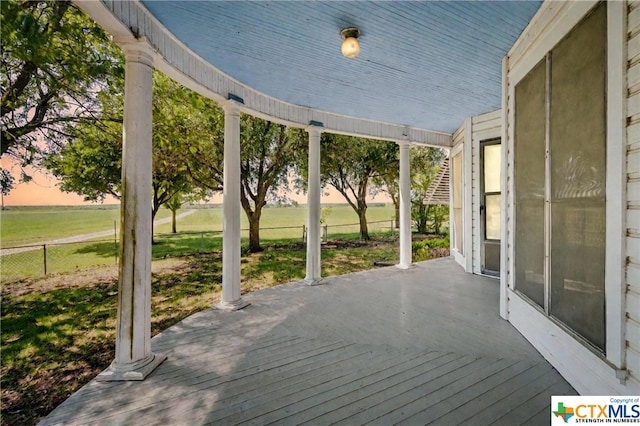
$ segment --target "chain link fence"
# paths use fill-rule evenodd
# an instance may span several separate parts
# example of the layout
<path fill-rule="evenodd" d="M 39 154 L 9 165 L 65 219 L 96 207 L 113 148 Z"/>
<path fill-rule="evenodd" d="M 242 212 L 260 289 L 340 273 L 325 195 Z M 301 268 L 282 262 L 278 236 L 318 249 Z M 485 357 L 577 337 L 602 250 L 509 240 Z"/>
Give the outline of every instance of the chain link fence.
<path fill-rule="evenodd" d="M 40 244 L 12 247 L 3 247 L 0 254 L 0 267 L 1 281 L 6 282 L 64 272 L 92 267 L 117 264 L 118 244 L 112 240 L 94 240 L 81 242 Z"/>
<path fill-rule="evenodd" d="M 95 240 L 78 242 L 33 244 L 20 246 L 4 247 L 0 250 L 0 281 L 4 283 L 28 278 L 37 277 L 106 265 L 118 265 L 119 242 L 114 238 L 109 240 Z M 155 234 L 152 250 L 154 259 L 197 254 L 210 253 L 222 250 L 222 231 L 194 231 L 171 234 Z M 260 229 L 261 242 L 268 244 L 270 240 L 306 242 L 307 230 L 305 225 L 283 227 L 266 227 Z M 323 241 L 351 238 L 357 238 L 359 234 L 359 223 L 333 225 L 323 224 L 321 228 L 321 237 Z M 398 232 L 394 227 L 394 220 L 368 222 L 369 234 L 392 236 Z M 241 229 L 243 242 L 248 241 L 249 229 Z"/>

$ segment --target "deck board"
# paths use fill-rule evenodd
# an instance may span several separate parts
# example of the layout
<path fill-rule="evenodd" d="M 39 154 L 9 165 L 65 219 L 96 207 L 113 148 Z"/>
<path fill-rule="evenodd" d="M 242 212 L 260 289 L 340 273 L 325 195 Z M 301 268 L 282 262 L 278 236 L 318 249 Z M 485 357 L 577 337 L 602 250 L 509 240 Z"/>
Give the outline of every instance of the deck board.
<path fill-rule="evenodd" d="M 42 420 L 41 424 L 231 424 L 436 424 L 530 424 L 549 419 L 550 396 L 576 393 L 512 326 L 498 317 L 499 284 L 495 279 L 465 274 L 450 258 L 421 263 L 405 272 L 392 267 L 326 279 L 323 285 L 310 287 L 298 282 L 243 295 L 252 305 L 240 311 L 230 312 L 209 309 L 189 317 L 152 339 L 152 348 L 169 356 L 144 382 L 89 383 Z"/>

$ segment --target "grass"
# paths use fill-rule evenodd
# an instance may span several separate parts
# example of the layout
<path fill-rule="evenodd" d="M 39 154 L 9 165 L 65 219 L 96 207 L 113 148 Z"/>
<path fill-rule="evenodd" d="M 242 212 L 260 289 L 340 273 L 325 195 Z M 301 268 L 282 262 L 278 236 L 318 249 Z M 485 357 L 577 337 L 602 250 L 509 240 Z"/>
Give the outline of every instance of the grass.
<path fill-rule="evenodd" d="M 95 207 L 80 206 L 76 207 L 10 207 L 3 211 L 0 218 L 2 247 L 35 244 L 44 241 L 76 235 L 113 229 L 115 221 L 119 221 L 119 206 L 115 205 Z"/>
<path fill-rule="evenodd" d="M 114 220 L 119 226 L 119 205 L 100 205 L 98 206 L 84 206 L 62 207 L 57 206 L 45 207 L 8 207 L 0 214 L 0 238 L 3 247 L 30 245 L 65 237 L 109 230 L 114 230 Z M 159 219 L 170 216 L 170 212 L 162 208 L 155 219 Z"/>
<path fill-rule="evenodd" d="M 109 229 L 118 213 L 118 206 L 82 206 L 78 207 L 35 207 L 13 208 L 2 213 L 2 246 L 7 247 L 29 243 L 37 244 L 47 240 Z M 171 234 L 171 224 L 160 225 L 155 228 L 156 242 L 152 249 L 154 258 L 158 258 L 216 251 L 221 249 L 222 207 L 200 207 L 192 214 L 178 220 L 179 234 Z M 95 241 L 46 246 L 46 273 L 57 273 L 116 263 L 117 248 L 111 237 Z M 261 241 L 265 244 L 278 244 L 285 240 L 302 241 L 302 226 L 306 221 L 307 209 L 303 206 L 294 208 L 266 208 L 261 219 Z M 43 276 L 45 271 L 44 250 L 41 246 L 31 251 L 2 256 L 0 260 L 1 279 L 3 283 L 25 278 Z M 359 228 L 357 216 L 349 205 L 332 205 L 327 216 L 328 237 L 333 239 L 356 238 Z M 368 208 L 369 232 L 374 235 L 389 235 L 394 206 L 376 204 Z M 247 217 L 242 213 L 243 245 L 248 245 Z M 162 208 L 157 218 L 165 217 L 171 213 Z M 21 235 L 23 240 L 5 241 L 5 234 L 11 239 Z M 24 229 L 23 233 L 18 233 L 16 229 Z"/>
<path fill-rule="evenodd" d="M 1 278 L 3 283 L 20 279 L 45 275 L 45 266 L 47 274 L 66 272 L 74 270 L 106 265 L 112 265 L 116 264 L 117 247 L 115 241 L 104 240 L 98 241 L 52 245 L 46 245 L 46 266 L 44 249 L 43 245 L 34 250 L 7 255 L 0 257 Z"/>
<path fill-rule="evenodd" d="M 16 425 L 35 423 L 102 370 L 108 366 L 114 356 L 114 350 L 117 292 L 117 267 L 109 266 L 10 283 L 2 286 L 1 382 L 2 402 L 2 423 Z M 218 302 L 221 290 L 221 256 L 219 250 L 212 253 L 190 255 L 175 259 L 154 260 L 152 284 L 152 334 L 154 335 L 184 318 Z M 264 252 L 242 256 L 242 293 L 301 279 L 305 273 L 305 245 L 300 241 L 278 240 L 266 245 Z M 323 246 L 322 257 L 323 277 L 370 269 L 375 261 L 394 262 L 398 257 L 397 239 L 383 238 L 367 242 L 357 240 L 353 235 L 344 241 L 331 240 Z M 185 245 L 194 244 L 185 238 L 179 238 L 168 244 Z"/>
<path fill-rule="evenodd" d="M 264 209 L 261 218 L 261 238 L 269 239 L 294 238 L 302 238 L 302 226 L 307 222 L 307 209 L 305 205 L 300 207 L 276 208 L 272 207 Z M 222 207 L 197 208 L 195 213 L 179 220 L 178 227 L 178 232 L 193 232 L 222 231 Z M 326 224 L 337 232 L 355 232 L 359 231 L 358 222 L 358 217 L 349 205 L 332 205 L 326 219 Z M 384 221 L 383 225 L 373 223 L 369 226 L 374 230 L 382 227 L 388 230 L 390 221 L 394 216 L 394 209 L 392 204 L 374 204 L 367 209 L 367 221 L 372 222 Z M 166 234 L 171 232 L 171 224 L 164 224 L 156 227 L 154 231 L 158 234 Z M 241 229 L 248 229 L 248 222 L 243 211 L 241 215 Z M 355 224 L 347 228 L 341 226 L 335 229 L 338 225 Z M 266 228 L 281 228 L 290 227 L 286 229 L 270 230 Z M 330 209 L 326 205 L 325 210 Z"/>
<path fill-rule="evenodd" d="M 3 247 L 37 244 L 49 240 L 113 229 L 114 221 L 119 224 L 119 205 L 101 205 L 100 206 L 46 207 L 9 207 L 0 214 L 0 238 Z M 302 236 L 302 226 L 306 224 L 307 210 L 305 206 L 285 208 L 264 208 L 261 222 L 264 238 L 285 238 Z M 204 207 L 198 206 L 196 212 L 179 220 L 177 229 L 181 232 L 204 231 L 222 231 L 222 207 Z M 357 216 L 349 205 L 332 205 L 326 223 L 331 228 L 339 225 L 359 223 Z M 386 223 L 394 217 L 393 205 L 374 204 L 367 209 L 367 218 L 369 222 L 385 221 L 383 224 L 371 224 L 372 229 L 390 226 Z M 171 233 L 171 223 L 156 226 L 154 232 L 158 234 Z M 157 214 L 156 219 L 168 218 L 172 213 L 163 207 Z M 353 228 L 336 228 L 342 230 L 337 232 L 356 232 L 359 228 L 355 224 Z M 241 227 L 247 230 L 248 224 L 244 212 L 241 216 Z M 272 231 L 264 229 L 284 226 L 292 227 L 288 230 L 281 229 Z M 184 207 L 178 213 L 186 212 L 189 207 Z"/>

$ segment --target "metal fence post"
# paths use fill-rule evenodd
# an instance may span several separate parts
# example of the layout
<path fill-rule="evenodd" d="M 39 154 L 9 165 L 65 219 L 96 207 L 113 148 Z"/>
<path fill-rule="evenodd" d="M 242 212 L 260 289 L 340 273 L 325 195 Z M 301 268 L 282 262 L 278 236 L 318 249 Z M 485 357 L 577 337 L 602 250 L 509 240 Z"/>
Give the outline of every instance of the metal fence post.
<path fill-rule="evenodd" d="M 325 224 L 324 229 L 324 239 L 325 243 L 328 242 L 328 225 Z"/>
<path fill-rule="evenodd" d="M 45 277 L 47 274 L 47 261 L 46 248 L 46 244 L 43 244 L 43 254 L 44 272 Z"/>
<path fill-rule="evenodd" d="M 302 239 L 303 243 L 306 242 L 306 227 L 303 223 L 302 228 Z"/>

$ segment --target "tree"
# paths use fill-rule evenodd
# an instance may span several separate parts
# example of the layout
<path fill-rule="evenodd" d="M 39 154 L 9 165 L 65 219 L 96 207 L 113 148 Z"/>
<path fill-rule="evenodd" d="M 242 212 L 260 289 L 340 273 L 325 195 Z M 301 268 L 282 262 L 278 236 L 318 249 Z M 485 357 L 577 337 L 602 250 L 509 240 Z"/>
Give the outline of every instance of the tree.
<path fill-rule="evenodd" d="M 1 134 L 0 155 L 10 155 L 24 165 L 33 163 L 43 151 L 67 138 L 63 124 L 91 121 L 100 119 L 98 94 L 114 80 L 122 79 L 123 69 L 119 51 L 104 31 L 69 1 L 26 1 L 10 0 L 0 2 L 1 18 L 2 59 L 0 63 L 1 109 Z M 45 143 L 37 142 L 41 136 Z"/>
<path fill-rule="evenodd" d="M 282 197 L 288 189 L 288 175 L 293 166 L 296 152 L 303 148 L 302 141 L 298 136 L 299 132 L 289 132 L 286 126 L 277 124 L 255 117 L 243 114 L 241 120 L 241 204 L 249 221 L 249 252 L 257 252 L 263 250 L 260 244 L 260 220 L 263 208 L 270 198 Z"/>
<path fill-rule="evenodd" d="M 14 186 L 15 181 L 10 171 L 4 168 L 0 168 L 0 195 L 2 200 L 1 205 L 1 209 L 4 210 L 4 196 L 8 195 Z"/>
<path fill-rule="evenodd" d="M 177 212 L 187 200 L 185 196 L 181 193 L 177 193 L 165 203 L 165 207 L 172 212 L 172 233 L 177 233 Z"/>
<path fill-rule="evenodd" d="M 367 205 L 366 196 L 371 192 L 370 185 L 374 178 L 380 178 L 388 165 L 392 163 L 397 164 L 398 148 L 395 143 L 378 141 L 361 138 L 323 133 L 321 147 L 321 178 L 325 184 L 329 184 L 339 192 L 358 215 L 360 227 L 360 235 L 363 240 L 370 240 L 366 216 Z"/>
<path fill-rule="evenodd" d="M 260 241 L 260 221 L 263 209 L 270 200 L 284 201 L 288 188 L 288 176 L 294 165 L 295 158 L 301 150 L 306 150 L 302 133 L 294 129 L 245 114 L 241 114 L 241 204 L 249 223 L 249 252 L 263 251 Z M 217 117 L 210 117 L 208 124 L 212 129 L 218 129 L 217 136 L 212 141 L 212 145 L 203 146 L 199 149 L 190 153 L 190 174 L 197 182 L 211 191 L 220 191 L 223 185 L 223 169 L 222 164 L 224 145 L 221 129 L 224 117 L 223 112 L 218 108 Z"/>
<path fill-rule="evenodd" d="M 60 181 L 60 189 L 67 192 L 74 192 L 84 196 L 86 201 L 101 201 L 109 194 L 119 199 L 121 190 L 122 126 L 121 118 L 122 114 L 122 80 L 118 85 L 114 85 L 100 94 L 103 116 L 112 118 L 104 119 L 99 126 L 92 123 L 80 123 L 67 129 L 72 137 L 71 141 L 55 152 L 49 155 L 45 164 Z M 185 100 L 193 97 L 190 92 L 157 71 L 153 77 L 154 81 L 153 112 L 153 172 L 152 189 L 153 193 L 152 220 L 161 207 L 178 194 L 188 194 L 200 191 L 188 174 L 188 157 L 183 153 L 193 151 L 206 137 L 206 132 L 198 131 L 200 127 L 194 122 L 196 113 Z"/>
<path fill-rule="evenodd" d="M 416 223 L 418 232 L 424 234 L 428 233 L 428 226 L 430 221 L 433 225 L 433 231 L 439 235 L 441 226 L 447 207 L 432 205 L 425 205 L 423 201 L 433 180 L 437 175 L 439 171 L 439 167 L 446 155 L 441 149 L 421 147 L 412 147 L 410 153 L 412 196 L 412 218 Z"/>
<path fill-rule="evenodd" d="M 373 182 L 375 186 L 380 188 L 382 191 L 387 193 L 391 199 L 394 206 L 395 223 L 395 227 L 399 229 L 400 213 L 400 204 L 399 181 L 399 158 L 396 156 L 392 161 L 391 157 L 388 162 L 378 165 L 378 175 L 374 177 Z"/>

